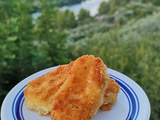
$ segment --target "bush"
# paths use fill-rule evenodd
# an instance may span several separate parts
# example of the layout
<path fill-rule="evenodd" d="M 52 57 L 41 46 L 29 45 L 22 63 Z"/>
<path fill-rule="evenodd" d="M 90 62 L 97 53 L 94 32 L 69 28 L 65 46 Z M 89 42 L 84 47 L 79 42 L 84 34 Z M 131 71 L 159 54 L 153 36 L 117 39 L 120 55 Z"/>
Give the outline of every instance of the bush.
<path fill-rule="evenodd" d="M 106 23 L 94 22 L 95 23 L 86 24 L 82 26 L 77 27 L 74 29 L 68 30 L 68 36 L 69 34 L 68 39 L 71 41 L 77 41 L 87 36 L 91 36 L 95 33 L 104 32 L 109 30 L 109 28 L 110 30 L 112 26 Z"/>

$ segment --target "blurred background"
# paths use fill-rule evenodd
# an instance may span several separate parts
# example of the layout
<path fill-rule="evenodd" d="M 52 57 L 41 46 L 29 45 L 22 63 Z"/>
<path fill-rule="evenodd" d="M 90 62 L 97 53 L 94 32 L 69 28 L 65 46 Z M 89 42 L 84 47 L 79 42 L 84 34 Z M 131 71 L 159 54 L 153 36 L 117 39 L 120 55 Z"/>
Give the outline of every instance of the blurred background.
<path fill-rule="evenodd" d="M 160 0 L 85 0 L 0 0 L 0 105 L 6 95 L 15 85 L 26 77 L 34 73 L 44 69 L 50 67 L 62 64 L 66 64 L 80 56 L 86 54 L 91 54 L 101 58 L 108 67 L 116 70 L 130 77 L 143 88 L 149 98 L 151 105 L 151 120 L 160 120 L 160 73 L 159 75 L 160 67 Z"/>

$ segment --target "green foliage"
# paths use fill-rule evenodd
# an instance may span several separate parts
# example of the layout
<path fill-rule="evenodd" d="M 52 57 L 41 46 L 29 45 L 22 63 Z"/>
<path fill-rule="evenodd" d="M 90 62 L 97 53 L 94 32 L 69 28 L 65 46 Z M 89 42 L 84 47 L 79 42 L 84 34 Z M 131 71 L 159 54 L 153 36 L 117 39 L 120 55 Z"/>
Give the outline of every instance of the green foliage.
<path fill-rule="evenodd" d="M 15 0 L 16 1 L 12 1 L 12 4 L 8 6 L 10 7 L 8 12 L 8 9 L 7 4 L 10 4 L 9 1 L 5 1 L 5 2 L 1 4 L 0 10 L 4 16 L 1 17 L 0 24 L 0 45 L 1 43 L 0 50 L 1 50 L 0 57 L 0 85 L 1 83 L 0 89 L 2 89 L 0 96 L 0 99 L 2 103 L 3 96 L 17 83 L 23 78 L 29 74 L 30 74 L 31 69 L 29 66 L 25 66 L 32 63 L 32 56 L 33 58 L 31 51 L 35 51 L 34 50 L 33 46 L 31 46 L 31 42 L 33 39 L 33 28 L 32 19 L 30 13 L 32 9 L 31 3 L 29 1 L 25 1 L 25 0 L 19 2 Z M 11 12 L 10 14 L 10 10 L 11 11 L 15 11 L 13 13 Z M 2 5 L 6 4 L 5 6 Z M 26 71 L 23 70 L 25 69 Z"/>
<path fill-rule="evenodd" d="M 14 8 L 15 2 L 14 1 L 6 0 L 1 0 L 0 3 L 1 3 L 0 6 L 0 20 L 1 22 L 5 22 L 7 19 L 11 17 L 15 14 L 14 10 L 13 6 Z"/>
<path fill-rule="evenodd" d="M 103 1 L 100 5 L 99 10 L 98 8 L 99 14 L 106 14 L 110 11 L 111 7 L 111 5 L 107 2 Z"/>
<path fill-rule="evenodd" d="M 60 30 L 63 29 L 64 29 L 65 25 L 65 16 L 64 12 L 60 11 L 58 11 L 57 16 L 57 20 L 56 21 L 57 25 Z"/>
<path fill-rule="evenodd" d="M 91 36 L 95 33 L 104 32 L 109 30 L 112 29 L 112 25 L 110 25 L 106 23 L 96 22 L 95 22 L 81 26 L 79 26 L 73 29 L 69 30 L 68 31 L 68 39 L 73 42 L 73 41 L 77 41 L 82 39 L 86 37 L 87 36 Z"/>
<path fill-rule="evenodd" d="M 33 24 L 31 13 L 33 9 L 32 1 L 26 0 L 21 1 L 17 0 L 13 0 L 11 5 L 9 1 L 2 1 L 2 4 L 0 4 L 0 10 L 2 14 L 0 18 L 0 51 L 1 49 L 0 56 L 0 85 L 1 83 L 0 90 L 1 90 L 0 95 L 0 103 L 8 91 L 16 84 L 21 80 L 31 74 L 44 68 L 65 63 L 69 61 L 65 56 L 65 44 L 67 34 L 63 31 L 59 31 L 56 25 L 56 17 L 54 17 L 56 11 L 50 7 L 49 8 L 50 3 L 46 2 L 43 0 L 41 1 L 43 9 L 42 14 L 36 22 L 36 24 Z"/>
<path fill-rule="evenodd" d="M 15 58 L 15 54 L 14 52 L 16 51 L 17 47 L 15 43 L 16 39 L 17 41 L 17 36 L 14 34 L 17 33 L 18 29 L 15 26 L 17 19 L 12 18 L 14 19 L 8 20 L 7 19 L 6 23 L 0 22 L 0 45 L 1 43 L 0 49 L 1 53 L 0 51 L 0 57 L 1 55 L 0 59 L 1 63 L 0 61 L 1 68 L 0 69 L 1 70 L 6 67 L 11 60 Z"/>
<path fill-rule="evenodd" d="M 121 6 L 115 9 L 113 7 L 114 11 L 111 9 L 109 13 L 105 16 L 104 17 L 103 21 L 106 22 L 114 24 L 123 25 L 127 23 L 129 21 L 135 19 L 133 20 L 137 20 L 157 12 L 160 10 L 160 8 L 155 6 L 151 4 L 144 4 L 140 2 L 130 2 L 126 5 L 128 6 Z M 111 13 L 112 11 L 112 15 Z"/>
<path fill-rule="evenodd" d="M 77 21 L 76 20 L 73 12 L 69 12 L 68 15 L 67 19 L 68 18 L 67 22 L 68 20 L 67 25 L 68 28 L 72 28 L 76 27 L 77 23 Z"/>
<path fill-rule="evenodd" d="M 92 16 L 91 18 L 89 11 L 87 11 L 87 10 L 82 8 L 79 13 L 78 16 L 78 20 L 80 24 L 85 23 L 91 20 Z"/>
<path fill-rule="evenodd" d="M 61 11 L 57 9 L 56 17 L 57 19 L 56 24 L 59 29 L 59 30 L 68 29 L 76 27 L 77 23 L 77 21 L 76 20 L 73 12 L 68 10 L 68 9 L 64 11 Z"/>
<path fill-rule="evenodd" d="M 159 10 L 160 9 L 155 6 L 151 4 L 144 4 L 140 2 L 130 2 L 128 5 L 127 9 L 133 10 L 134 12 L 134 16 L 131 17 L 137 16 L 134 18 L 138 18 L 138 19 L 143 17 L 147 17 L 146 16 L 151 14 L 155 12 L 158 12 Z"/>
<path fill-rule="evenodd" d="M 70 5 L 79 3 L 85 0 L 57 0 L 59 1 L 55 0 L 55 5 L 59 6 Z"/>
<path fill-rule="evenodd" d="M 52 6 L 50 4 L 51 1 L 42 1 L 42 15 L 38 18 L 36 23 L 37 25 L 36 32 L 38 33 L 37 36 L 37 37 L 40 42 L 43 41 L 43 46 L 42 44 L 41 48 L 48 52 L 46 52 L 46 57 L 51 61 L 48 63 L 53 63 L 50 65 L 54 65 L 61 64 L 67 61 L 68 60 L 63 58 L 65 58 L 64 55 L 64 46 L 66 39 L 66 33 L 62 31 L 60 31 L 64 24 L 65 24 L 64 21 L 60 21 L 60 18 L 64 17 L 64 14 L 59 15 L 56 20 L 56 16 L 55 18 L 57 10 L 52 9 Z M 60 12 L 62 11 L 58 11 L 58 13 Z M 58 27 L 58 28 L 56 27 L 57 25 Z"/>
<path fill-rule="evenodd" d="M 158 0 L 153 0 L 153 4 L 157 6 L 160 6 L 160 1 Z"/>
<path fill-rule="evenodd" d="M 15 42 L 17 41 L 17 36 L 16 34 L 18 30 L 17 31 L 16 22 L 17 20 L 13 18 L 11 20 L 7 20 L 6 23 L 4 23 L 0 22 L 0 53 L 0 86 L 1 84 L 0 88 L 1 92 L 0 93 L 0 100 L 2 103 L 3 98 L 6 94 L 13 84 L 14 81 L 14 84 L 18 82 L 16 81 L 11 80 L 11 78 L 5 78 L 8 76 L 13 72 L 12 65 L 14 63 L 13 60 L 14 60 L 16 56 L 16 52 L 18 48 Z"/>
<path fill-rule="evenodd" d="M 124 7 L 125 6 L 130 2 L 132 1 L 130 0 L 110 0 L 107 2 L 102 2 L 99 8 L 99 13 L 102 14 L 109 13 L 107 14 L 112 14 L 116 11 L 118 11 L 116 10 L 120 7 Z"/>
<path fill-rule="evenodd" d="M 113 6 L 122 6 L 123 4 L 123 6 L 130 2 L 132 0 L 110 0 L 109 3 Z"/>

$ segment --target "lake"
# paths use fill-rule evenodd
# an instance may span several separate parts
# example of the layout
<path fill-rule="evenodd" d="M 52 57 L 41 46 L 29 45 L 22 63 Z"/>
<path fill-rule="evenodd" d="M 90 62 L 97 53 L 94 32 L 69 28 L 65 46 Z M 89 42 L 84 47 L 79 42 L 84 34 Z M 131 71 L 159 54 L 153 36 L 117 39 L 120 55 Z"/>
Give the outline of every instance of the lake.
<path fill-rule="evenodd" d="M 76 17 L 81 9 L 82 8 L 83 8 L 89 11 L 91 16 L 95 16 L 98 12 L 98 9 L 101 3 L 101 2 L 105 1 L 109 1 L 107 0 L 87 0 L 85 1 L 84 1 L 80 3 L 68 6 L 65 6 L 61 7 L 61 10 L 64 10 L 69 9 L 69 10 L 74 12 L 74 13 Z"/>
<path fill-rule="evenodd" d="M 74 12 L 74 13 L 76 17 L 81 9 L 82 8 L 83 8 L 89 11 L 91 16 L 95 16 L 98 12 L 98 9 L 101 3 L 101 2 L 106 1 L 106 2 L 109 0 L 87 0 L 85 1 L 84 1 L 80 3 L 72 5 L 67 5 L 60 8 L 62 10 L 64 10 L 69 9 L 69 10 Z M 41 15 L 41 13 L 37 12 L 35 13 L 34 14 L 33 12 L 32 17 L 35 19 Z"/>

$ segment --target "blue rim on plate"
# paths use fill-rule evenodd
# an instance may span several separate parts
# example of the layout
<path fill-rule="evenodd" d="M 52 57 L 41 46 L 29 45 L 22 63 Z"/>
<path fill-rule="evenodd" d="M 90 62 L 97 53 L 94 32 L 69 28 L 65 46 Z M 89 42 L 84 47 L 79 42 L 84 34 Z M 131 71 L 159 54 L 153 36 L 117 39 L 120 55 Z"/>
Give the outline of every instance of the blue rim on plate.
<path fill-rule="evenodd" d="M 124 93 L 127 98 L 129 106 L 129 109 L 127 117 L 126 116 L 125 120 L 136 120 L 138 115 L 139 115 L 140 106 L 139 104 L 139 100 L 137 95 L 135 91 L 125 82 L 121 79 L 111 74 L 109 74 L 111 78 L 112 78 L 119 84 L 121 88 L 120 88 L 123 93 Z M 23 92 L 26 86 L 25 84 L 16 95 L 13 101 L 12 106 L 12 113 L 14 120 L 25 120 L 23 114 L 22 108 L 24 103 L 24 99 L 25 99 Z"/>

